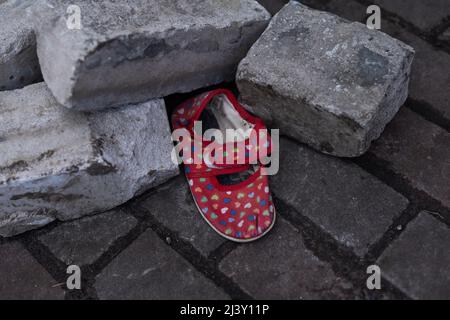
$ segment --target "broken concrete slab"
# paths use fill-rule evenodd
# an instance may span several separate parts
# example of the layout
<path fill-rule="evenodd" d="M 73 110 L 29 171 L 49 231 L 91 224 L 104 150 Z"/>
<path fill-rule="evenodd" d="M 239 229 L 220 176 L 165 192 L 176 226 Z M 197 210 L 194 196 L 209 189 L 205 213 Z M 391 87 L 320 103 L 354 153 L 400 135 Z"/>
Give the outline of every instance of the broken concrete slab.
<path fill-rule="evenodd" d="M 66 11 L 70 3 L 64 0 L 40 0 L 32 14 L 36 32 L 38 53 L 44 78 L 57 100 L 65 106 L 79 110 L 91 110 L 138 102 L 179 92 L 185 92 L 221 82 L 234 80 L 237 65 L 267 26 L 271 15 L 254 0 L 173 1 L 165 0 L 102 1 L 84 0 L 76 1 L 81 18 L 80 30 L 70 23 Z"/>
<path fill-rule="evenodd" d="M 0 1 L 0 91 L 16 89 L 38 81 L 42 79 L 36 49 L 35 37 L 28 18 L 26 14 L 28 8 L 33 5 L 34 0 L 9 0 L 7 1 Z"/>
<path fill-rule="evenodd" d="M 44 83 L 39 83 L 19 90 L 0 92 L 0 175 L 0 201 L 2 209 L 0 213 L 0 236 L 11 236 L 46 224 L 56 219 L 69 220 L 111 209 L 178 174 L 178 166 L 171 161 L 172 144 L 167 116 L 163 100 L 152 100 L 144 103 L 112 109 L 104 112 L 90 113 L 76 112 L 63 107 L 57 103 Z"/>
<path fill-rule="evenodd" d="M 385 126 L 394 116 L 407 97 L 410 69 L 415 50 L 405 44 L 383 33 L 369 29 L 361 23 L 353 23 L 328 13 L 314 10 L 291 0 L 272 20 L 267 29 L 238 67 L 237 82 L 243 102 L 251 107 L 252 111 L 263 118 L 273 127 L 281 128 L 281 132 L 328 154 L 345 157 L 359 156 L 369 148 L 371 141 L 379 137 Z"/>

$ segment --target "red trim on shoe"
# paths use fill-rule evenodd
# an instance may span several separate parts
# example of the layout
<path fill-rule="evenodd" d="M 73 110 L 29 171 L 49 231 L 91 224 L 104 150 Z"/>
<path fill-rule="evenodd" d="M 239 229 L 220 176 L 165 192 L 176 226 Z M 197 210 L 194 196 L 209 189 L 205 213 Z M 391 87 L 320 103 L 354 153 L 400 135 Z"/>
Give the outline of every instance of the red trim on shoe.
<path fill-rule="evenodd" d="M 252 167 L 247 163 L 242 165 L 238 164 L 208 166 L 205 162 L 202 155 L 202 164 L 185 164 L 185 171 L 194 200 L 201 215 L 215 231 L 227 239 L 239 242 L 246 242 L 258 239 L 267 233 L 273 226 L 276 218 L 276 214 L 269 187 L 268 177 L 261 174 L 264 169 L 260 164 L 256 171 L 246 180 L 233 185 L 222 185 L 216 176 L 248 171 Z M 255 125 L 254 130 L 266 129 L 262 120 L 251 115 L 242 107 L 232 93 L 225 89 L 219 89 L 201 95 L 185 102 L 175 109 L 172 119 L 174 128 L 187 128 L 193 139 L 197 134 L 193 131 L 194 122 L 199 119 L 201 114 L 215 96 L 224 94 L 243 119 Z M 260 147 L 258 135 L 255 146 Z M 211 143 L 203 141 L 203 145 Z M 193 157 L 197 156 L 194 151 Z M 250 138 L 244 141 L 249 142 Z M 226 144 L 221 146 L 225 148 Z"/>

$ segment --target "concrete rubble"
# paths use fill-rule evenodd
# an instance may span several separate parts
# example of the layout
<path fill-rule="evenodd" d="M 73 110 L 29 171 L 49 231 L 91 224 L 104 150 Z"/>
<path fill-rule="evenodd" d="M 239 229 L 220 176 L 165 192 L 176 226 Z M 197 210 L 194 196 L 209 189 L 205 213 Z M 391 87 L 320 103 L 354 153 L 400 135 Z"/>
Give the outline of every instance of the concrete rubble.
<path fill-rule="evenodd" d="M 0 91 L 9 90 L 20 88 L 40 80 L 42 77 L 36 52 L 36 47 L 35 38 L 26 13 L 27 8 L 31 7 L 35 0 L 9 0 L 8 2 L 0 1 Z"/>
<path fill-rule="evenodd" d="M 258 115 L 265 119 L 273 128 L 281 128 L 281 132 L 326 153 L 343 157 L 352 157 L 361 155 L 368 149 L 372 141 L 380 136 L 385 126 L 394 116 L 407 98 L 410 71 L 414 50 L 407 45 L 379 31 L 370 30 L 361 23 L 353 23 L 329 13 L 313 10 L 297 2 L 290 1 L 272 20 L 268 28 L 251 49 L 238 68 L 237 81 L 242 100 Z"/>
<path fill-rule="evenodd" d="M 409 72 L 414 53 L 412 48 L 380 32 L 368 30 L 364 25 L 349 22 L 328 13 L 311 10 L 297 2 L 290 2 L 270 21 L 271 15 L 256 0 L 176 0 L 142 0 L 110 1 L 79 0 L 75 4 L 67 0 L 0 0 L 0 236 L 12 236 L 47 224 L 55 220 L 70 220 L 110 210 L 177 175 L 179 167 L 171 161 L 172 144 L 165 102 L 160 98 L 175 93 L 185 92 L 236 79 L 243 101 L 272 127 L 280 128 L 282 132 L 323 152 L 338 156 L 348 157 L 361 155 L 380 134 L 405 100 L 408 92 Z M 286 0 L 261 2 L 273 13 L 277 12 Z M 72 15 L 80 13 L 79 25 Z"/>
<path fill-rule="evenodd" d="M 81 17 L 79 29 L 70 29 L 78 25 L 71 25 L 66 12 L 69 2 L 65 0 L 39 0 L 32 15 L 36 30 L 38 53 L 44 79 L 58 101 L 67 107 L 79 110 L 94 110 L 161 97 L 178 92 L 187 92 L 203 87 L 234 79 L 238 63 L 264 30 L 270 20 L 270 14 L 254 0 L 227 1 L 219 0 L 208 1 L 198 0 L 185 1 L 153 0 L 104 1 L 82 0 L 76 2 Z"/>
<path fill-rule="evenodd" d="M 173 163 L 170 156 L 172 147 L 167 116 L 163 100 L 153 100 L 140 104 L 125 106 L 107 111 L 87 114 L 73 111 L 63 107 L 57 103 L 44 83 L 38 83 L 19 90 L 0 92 L 0 175 L 0 236 L 11 236 L 49 223 L 54 220 L 69 220 L 111 209 L 178 174 L 178 166 Z"/>

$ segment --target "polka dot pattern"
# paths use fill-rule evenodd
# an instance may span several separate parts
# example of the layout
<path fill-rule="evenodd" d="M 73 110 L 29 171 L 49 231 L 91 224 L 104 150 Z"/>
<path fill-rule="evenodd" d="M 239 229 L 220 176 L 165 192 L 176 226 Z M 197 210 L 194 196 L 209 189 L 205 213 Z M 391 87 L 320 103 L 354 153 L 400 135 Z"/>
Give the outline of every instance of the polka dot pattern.
<path fill-rule="evenodd" d="M 275 210 L 270 192 L 268 177 L 261 175 L 261 170 L 257 170 L 248 180 L 229 187 L 220 184 L 215 176 L 222 168 L 211 169 L 203 162 L 199 164 L 184 162 L 185 173 L 188 178 L 188 183 L 195 201 L 202 215 L 216 231 L 227 237 L 238 241 L 256 239 L 272 227 L 275 217 Z M 186 127 L 193 124 L 200 112 L 205 100 L 217 94 L 223 94 L 224 90 L 208 92 L 187 101 L 176 108 L 172 117 L 172 122 L 174 129 Z M 262 147 L 254 137 L 250 137 L 244 153 L 238 148 L 233 149 L 233 156 L 236 161 L 243 154 L 248 161 L 254 155 L 255 151 Z M 203 159 L 199 149 L 194 147 L 192 158 Z M 226 155 L 228 149 L 224 144 L 222 152 Z M 244 166 L 235 171 L 243 171 L 249 169 Z M 270 148 L 269 141 L 263 147 Z"/>

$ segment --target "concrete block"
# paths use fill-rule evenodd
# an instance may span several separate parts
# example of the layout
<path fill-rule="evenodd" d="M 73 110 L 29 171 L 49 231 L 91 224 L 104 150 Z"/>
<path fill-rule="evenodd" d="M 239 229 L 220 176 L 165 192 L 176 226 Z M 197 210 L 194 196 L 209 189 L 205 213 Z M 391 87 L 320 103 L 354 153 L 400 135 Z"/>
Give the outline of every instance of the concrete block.
<path fill-rule="evenodd" d="M 75 29 L 66 11 L 71 2 L 63 0 L 40 0 L 32 14 L 37 37 L 38 54 L 44 78 L 57 100 L 67 107 L 79 110 L 90 110 L 107 108 L 127 103 L 135 103 L 179 92 L 185 92 L 226 81 L 234 80 L 237 66 L 268 24 L 271 15 L 254 0 L 202 0 L 180 1 L 157 0 L 102 1 L 82 0 L 76 2 L 81 18 L 81 29 Z"/>
<path fill-rule="evenodd" d="M 17 89 L 38 81 L 42 79 L 36 52 L 36 46 L 35 37 L 31 25 L 27 16 L 27 8 L 31 7 L 34 2 L 33 0 L 9 0 L 7 1 L 0 1 L 0 91 Z"/>
<path fill-rule="evenodd" d="M 111 209 L 178 174 L 178 166 L 171 161 L 172 144 L 165 106 L 163 100 L 152 100 L 144 103 L 112 109 L 104 112 L 90 113 L 75 112 L 61 106 L 56 102 L 43 82 L 19 90 L 0 92 L 0 99 L 0 236 L 11 236 L 46 224 L 56 219 L 69 220 Z"/>
<path fill-rule="evenodd" d="M 371 141 L 378 138 L 386 125 L 394 116 L 407 97 L 410 69 L 414 53 L 411 47 L 379 31 L 370 30 L 362 23 L 352 23 L 329 13 L 313 10 L 297 2 L 290 1 L 272 20 L 268 28 L 251 49 L 238 68 L 237 81 L 243 102 L 249 105 L 255 113 L 262 117 L 273 127 L 280 128 L 282 134 L 288 135 L 325 153 L 345 157 L 359 156 L 369 148 Z"/>

